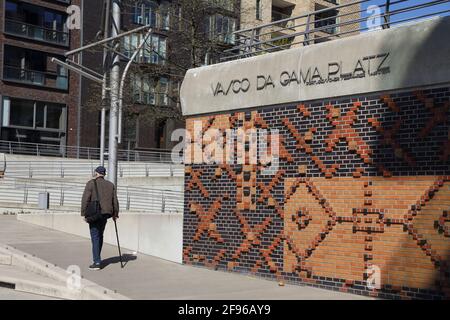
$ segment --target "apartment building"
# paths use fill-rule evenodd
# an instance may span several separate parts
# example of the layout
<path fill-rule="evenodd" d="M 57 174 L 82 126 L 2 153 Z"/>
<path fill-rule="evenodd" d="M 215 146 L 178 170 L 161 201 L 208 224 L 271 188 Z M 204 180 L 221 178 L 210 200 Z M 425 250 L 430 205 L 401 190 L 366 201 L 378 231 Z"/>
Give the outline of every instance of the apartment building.
<path fill-rule="evenodd" d="M 0 49 L 0 141 L 10 141 L 18 143 L 36 143 L 60 146 L 60 153 L 64 154 L 64 146 L 99 147 L 101 91 L 93 82 L 53 63 L 52 58 L 64 60 L 64 53 L 96 40 L 100 28 L 104 1 L 62 0 L 0 0 Z M 123 140 L 120 149 L 141 150 L 157 148 L 171 148 L 176 142 L 171 142 L 171 134 L 175 129 L 185 127 L 180 111 L 179 90 L 186 69 L 218 61 L 218 53 L 234 44 L 233 32 L 239 28 L 238 1 L 228 0 L 121 0 L 122 13 L 121 24 L 122 31 L 132 30 L 142 25 L 152 25 L 153 32 L 134 62 L 129 74 L 125 95 L 126 112 L 123 121 Z M 102 48 L 81 53 L 78 62 L 101 73 L 103 57 Z M 123 54 L 122 68 L 143 38 L 143 34 L 134 34 L 122 39 L 120 50 Z M 67 9 L 73 5 L 78 6 L 81 14 L 79 28 L 70 28 L 71 11 Z M 198 29 L 193 30 L 188 22 L 194 19 L 199 22 Z M 192 39 L 198 44 L 192 54 L 188 45 Z M 200 8 L 191 17 L 185 8 Z M 195 39 L 189 37 L 190 31 L 196 31 Z"/>
<path fill-rule="evenodd" d="M 13 0 L 0 0 L 1 15 L 0 16 L 0 140 L 22 143 L 39 143 L 60 146 L 62 151 L 64 146 L 96 146 L 98 138 L 98 118 L 83 108 L 88 83 L 77 75 L 53 63 L 52 58 L 64 60 L 64 53 L 92 40 L 98 28 L 85 27 L 98 24 L 98 17 L 101 13 L 101 3 L 78 0 L 29 0 L 25 1 Z M 70 5 L 79 6 L 81 14 L 79 29 L 74 23 L 73 30 L 67 22 L 76 11 L 67 10 Z M 94 60 L 85 53 L 80 59 L 89 59 Z"/>
<path fill-rule="evenodd" d="M 317 43 L 340 37 L 351 35 L 357 33 L 359 23 L 350 23 L 350 21 L 357 19 L 360 15 L 360 5 L 357 4 L 340 8 L 335 6 L 342 5 L 354 2 L 354 0 L 242 0 L 241 5 L 241 29 L 253 28 L 285 19 L 304 16 L 294 20 L 290 20 L 256 30 L 255 38 L 262 41 L 272 39 L 283 38 L 271 44 L 285 46 L 284 48 L 302 45 L 305 39 L 304 35 L 292 37 L 283 37 L 292 34 L 306 31 L 309 25 L 309 30 L 314 29 L 318 30 L 308 39 L 310 43 Z M 303 15 L 316 12 L 308 17 Z M 336 23 L 344 24 L 345 25 L 335 26 Z"/>

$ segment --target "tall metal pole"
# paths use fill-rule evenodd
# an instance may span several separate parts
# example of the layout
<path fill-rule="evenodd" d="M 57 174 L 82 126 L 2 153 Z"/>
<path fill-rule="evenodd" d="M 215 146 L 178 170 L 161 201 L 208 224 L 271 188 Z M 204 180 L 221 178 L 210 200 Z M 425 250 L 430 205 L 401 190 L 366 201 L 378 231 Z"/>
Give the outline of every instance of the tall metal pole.
<path fill-rule="evenodd" d="M 106 48 L 104 48 L 103 59 L 103 66 L 104 72 L 102 88 L 102 98 L 101 121 L 100 146 L 100 160 L 101 166 L 104 166 L 105 145 L 106 109 L 104 102 L 106 98 L 106 91 L 108 75 L 108 70 L 106 69 L 110 67 L 106 65 L 107 63 L 108 52 Z M 110 19 L 110 12 L 111 14 L 110 6 L 111 0 L 106 0 L 105 16 L 104 33 L 104 39 L 107 39 L 109 37 Z"/>
<path fill-rule="evenodd" d="M 108 180 L 117 185 L 117 162 L 118 134 L 117 130 L 118 122 L 119 87 L 120 75 L 120 57 L 114 53 L 113 64 L 110 77 L 110 88 L 111 102 L 109 124 L 108 172 Z M 112 30 L 111 34 L 113 37 L 118 35 L 120 31 L 120 24 L 121 10 L 120 6 L 121 2 L 120 0 L 112 0 Z"/>

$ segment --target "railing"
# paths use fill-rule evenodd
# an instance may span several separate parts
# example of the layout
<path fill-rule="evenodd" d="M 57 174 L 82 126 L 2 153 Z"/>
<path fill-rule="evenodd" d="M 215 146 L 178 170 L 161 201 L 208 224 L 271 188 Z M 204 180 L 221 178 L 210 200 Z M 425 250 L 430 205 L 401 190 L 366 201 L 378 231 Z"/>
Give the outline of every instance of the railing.
<path fill-rule="evenodd" d="M 0 205 L 22 205 L 37 208 L 39 193 L 48 192 L 50 196 L 50 209 L 71 210 L 79 210 L 81 206 L 81 200 L 85 185 L 84 183 L 73 183 L 50 181 L 45 181 L 22 179 L 5 179 L 0 181 Z M 119 185 L 117 189 L 120 211 L 135 211 L 145 213 L 182 213 L 184 204 L 184 192 L 165 190 L 159 190 L 139 187 L 121 186 Z"/>
<path fill-rule="evenodd" d="M 235 32 L 236 40 L 236 46 L 224 51 L 221 61 L 234 60 L 291 48 L 297 46 L 304 46 L 325 41 L 334 40 L 347 36 L 356 35 L 362 32 L 388 28 L 411 21 L 443 15 L 448 15 L 450 11 L 449 0 L 436 0 L 423 3 L 408 3 L 408 0 L 387 0 L 379 6 L 380 14 L 366 13 L 361 8 L 363 4 L 372 5 L 371 0 L 360 0 L 338 5 L 330 5 L 330 7 L 301 15 L 280 20 Z M 290 32 L 280 32 L 285 30 Z"/>
<path fill-rule="evenodd" d="M 284 20 L 282 21 L 286 21 L 281 23 L 277 26 L 284 28 L 290 28 L 294 27 L 294 22 L 285 19 L 289 19 L 291 16 L 277 11 L 272 9 L 272 22 Z"/>
<path fill-rule="evenodd" d="M 35 40 L 43 41 L 60 45 L 65 46 L 69 46 L 69 33 L 67 32 L 60 31 L 49 29 L 42 27 L 15 20 L 5 19 L 5 32 L 11 34 L 18 36 L 24 37 Z"/>
<path fill-rule="evenodd" d="M 4 172 L 5 177 L 42 179 L 47 178 L 84 178 L 93 177 L 95 168 L 99 165 L 99 160 L 75 160 L 29 161 L 19 161 L 6 159 L 1 166 Z M 128 162 L 120 161 L 118 164 L 118 178 L 141 177 L 184 177 L 184 166 L 167 163 Z"/>
<path fill-rule="evenodd" d="M 29 70 L 18 67 L 4 65 L 3 70 L 3 79 L 6 80 L 17 81 L 29 84 L 44 86 L 50 87 L 63 90 L 68 90 L 68 76 L 58 75 L 54 73 L 45 72 L 33 70 Z"/>
<path fill-rule="evenodd" d="M 87 147 L 67 146 L 44 144 L 8 141 L 0 140 L 0 153 L 25 155 L 38 156 L 46 156 L 70 158 L 81 159 L 89 159 L 96 160 L 100 159 L 100 149 Z M 169 150 L 160 149 L 162 150 L 147 150 L 143 151 L 137 150 L 119 150 L 117 159 L 120 161 L 136 161 L 162 163 L 172 163 L 172 152 Z"/>

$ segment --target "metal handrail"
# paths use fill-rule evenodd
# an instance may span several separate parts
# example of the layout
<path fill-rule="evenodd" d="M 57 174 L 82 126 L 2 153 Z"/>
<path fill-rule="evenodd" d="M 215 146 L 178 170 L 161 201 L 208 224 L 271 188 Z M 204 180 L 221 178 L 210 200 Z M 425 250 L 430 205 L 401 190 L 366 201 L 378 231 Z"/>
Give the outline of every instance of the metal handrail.
<path fill-rule="evenodd" d="M 47 192 L 50 194 L 50 208 L 57 209 L 58 207 L 73 208 L 72 210 L 79 210 L 81 203 L 81 198 L 85 187 L 85 183 L 69 183 L 64 181 L 60 182 L 31 179 L 14 179 L 4 179 L 0 181 L 0 203 L 11 203 L 19 205 L 38 206 L 38 193 Z M 184 193 L 179 191 L 167 190 L 139 187 L 122 186 L 118 185 L 117 192 L 120 207 L 127 209 L 126 211 L 152 212 L 163 213 L 182 213 L 184 204 Z"/>
<path fill-rule="evenodd" d="M 0 152 L 7 154 L 12 154 L 38 156 L 46 156 L 78 159 L 99 160 L 100 158 L 100 148 L 89 147 L 67 146 L 22 142 L 0 140 Z M 163 149 L 151 150 L 147 149 L 145 150 L 118 150 L 118 161 L 140 161 L 162 163 L 172 163 L 172 150 Z M 106 155 L 109 150 L 105 150 Z"/>
<path fill-rule="evenodd" d="M 44 86 L 48 85 L 47 80 L 49 77 L 57 79 L 61 79 L 65 80 L 62 86 L 56 81 L 54 86 L 51 87 L 63 90 L 67 90 L 68 86 L 68 76 L 64 75 L 60 75 L 55 72 L 42 71 L 36 70 L 32 70 L 14 66 L 4 65 L 3 76 L 5 80 L 17 81 L 24 82 L 37 85 Z M 11 75 L 10 71 L 14 72 Z"/>
<path fill-rule="evenodd" d="M 326 36 L 322 36 L 314 37 L 314 39 L 307 39 L 283 45 L 275 46 L 272 48 L 268 48 L 260 50 L 253 51 L 253 55 L 254 54 L 265 52 L 269 52 L 272 50 L 277 50 L 277 51 L 281 50 L 285 47 L 303 43 L 308 43 L 314 40 L 330 39 L 331 36 L 324 35 Z M 390 24 L 392 25 L 405 22 L 412 21 L 418 18 L 413 17 L 402 19 Z M 349 30 L 351 31 L 346 31 L 338 33 L 331 35 L 336 37 L 353 33 L 355 33 L 355 30 Z M 291 34 L 286 36 L 282 36 L 277 38 L 273 38 L 272 41 L 278 41 L 287 38 L 293 37 Z M 435 12 L 420 16 L 423 18 L 427 18 L 435 16 Z M 331 25 L 322 27 L 316 29 L 316 32 L 325 29 L 332 27 L 337 25 Z M 339 25 L 341 26 L 349 24 L 353 24 L 355 22 L 347 22 Z M 359 29 L 359 31 L 364 31 L 369 30 L 369 27 Z M 381 14 L 380 17 L 386 17 L 390 14 Z M 450 12 L 450 8 L 449 10 L 445 10 L 440 13 L 446 13 Z M 361 21 L 366 20 L 363 18 L 361 18 L 356 21 Z M 246 55 L 249 56 L 248 52 Z M 232 57 L 237 57 L 236 55 Z"/>
<path fill-rule="evenodd" d="M 41 178 L 57 178 L 76 177 L 80 178 L 93 176 L 95 168 L 99 165 L 98 160 L 36 160 L 31 161 L 13 160 L 5 159 L 2 165 L 3 177 L 10 177 L 33 178 L 37 176 Z M 166 177 L 171 177 L 176 176 L 181 177 L 185 174 L 183 165 L 176 165 L 169 163 L 128 162 L 126 161 L 120 161 L 118 164 L 119 177 L 147 177 L 151 176 Z"/>
<path fill-rule="evenodd" d="M 370 28 L 361 24 L 368 18 L 361 17 L 362 10 L 360 9 L 360 5 L 371 0 L 359 0 L 338 5 L 335 5 L 316 11 L 240 30 L 234 33 L 237 39 L 237 45 L 230 49 L 225 50 L 221 60 L 224 61 L 242 58 L 264 53 L 286 49 L 298 44 L 308 45 L 321 40 L 332 40 L 343 36 L 357 34 Z M 432 12 L 417 12 L 418 10 L 429 7 L 435 7 L 449 2 L 449 0 L 437 0 L 419 4 L 415 4 L 395 9 L 392 7 L 401 3 L 407 2 L 407 0 L 400 0 L 392 1 L 386 0 L 386 2 L 377 6 L 384 9 L 385 10 L 375 17 L 382 20 L 380 27 L 384 29 L 397 24 L 413 20 L 436 16 L 450 12 L 450 9 L 444 8 L 443 9 L 437 8 Z M 330 17 L 323 17 L 320 19 L 315 19 L 318 14 L 326 12 L 332 10 L 337 10 L 337 14 Z M 354 25 L 356 26 L 350 30 L 345 30 L 338 32 L 334 32 L 324 35 L 331 28 L 337 31 L 339 27 Z M 400 17 L 396 22 L 390 19 L 406 12 L 416 12 L 416 14 L 406 18 Z M 326 25 L 322 25 L 318 22 L 324 22 L 332 19 L 336 19 L 333 24 Z M 350 9 L 342 13 L 338 9 L 353 7 L 358 8 L 355 10 Z M 286 44 L 278 44 L 276 43 L 288 39 L 293 40 Z M 340 19 L 352 15 L 356 15 L 359 17 L 348 19 Z M 285 34 L 272 37 L 276 34 L 283 33 L 284 30 Z M 253 39 L 256 34 L 258 34 L 258 39 Z M 292 27 L 290 23 L 294 24 Z"/>

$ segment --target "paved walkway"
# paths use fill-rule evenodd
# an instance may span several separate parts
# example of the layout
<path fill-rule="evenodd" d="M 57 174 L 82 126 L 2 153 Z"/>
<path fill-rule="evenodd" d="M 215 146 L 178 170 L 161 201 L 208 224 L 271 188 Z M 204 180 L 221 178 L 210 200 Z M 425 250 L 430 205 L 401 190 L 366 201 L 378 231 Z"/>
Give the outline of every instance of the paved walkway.
<path fill-rule="evenodd" d="M 118 258 L 117 248 L 109 245 L 104 246 L 102 256 L 109 264 L 102 271 L 91 271 L 87 268 L 91 261 L 91 242 L 83 238 L 17 221 L 15 216 L 0 216 L 0 243 L 9 244 L 20 250 L 36 256 L 65 269 L 71 265 L 77 265 L 81 268 L 83 277 L 100 285 L 133 299 L 255 299 L 259 300 L 282 299 L 369 299 L 365 297 L 304 286 L 287 285 L 280 287 L 277 282 L 271 281 L 234 273 L 223 272 L 183 265 L 140 254 L 133 256 L 128 252 L 122 252 L 130 259 L 122 270 Z"/>

